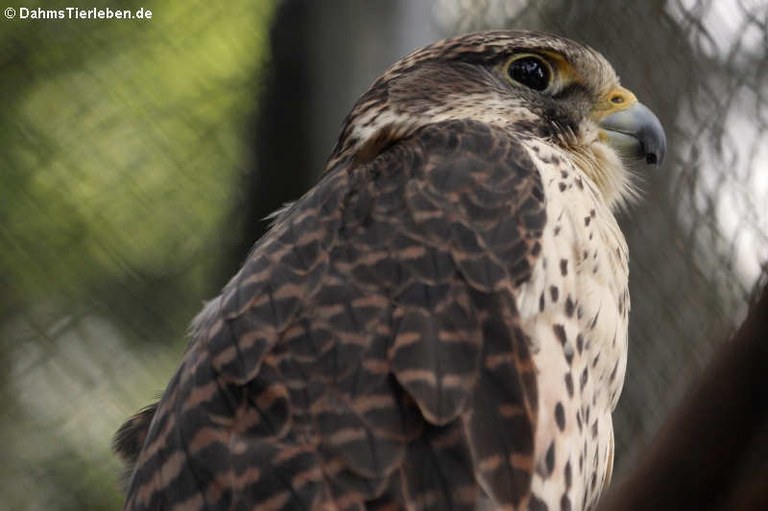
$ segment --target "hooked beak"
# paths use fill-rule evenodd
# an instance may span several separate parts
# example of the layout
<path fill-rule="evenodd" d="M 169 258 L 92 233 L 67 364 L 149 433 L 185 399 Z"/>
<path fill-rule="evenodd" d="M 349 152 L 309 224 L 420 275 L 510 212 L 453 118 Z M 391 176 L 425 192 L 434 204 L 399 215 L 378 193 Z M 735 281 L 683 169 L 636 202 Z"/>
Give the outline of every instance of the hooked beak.
<path fill-rule="evenodd" d="M 660 165 L 664 160 L 666 149 L 666 139 L 664 130 L 660 122 L 653 112 L 641 103 L 635 101 L 630 107 L 615 112 L 607 116 L 599 123 L 602 133 L 609 144 L 625 157 L 641 159 L 645 159 L 647 164 Z"/>

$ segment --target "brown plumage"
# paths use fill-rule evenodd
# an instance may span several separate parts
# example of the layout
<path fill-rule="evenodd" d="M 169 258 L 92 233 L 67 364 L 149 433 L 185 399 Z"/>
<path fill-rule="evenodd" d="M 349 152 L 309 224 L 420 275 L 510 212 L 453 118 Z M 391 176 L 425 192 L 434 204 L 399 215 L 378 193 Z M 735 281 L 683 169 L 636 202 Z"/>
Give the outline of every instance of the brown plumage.
<path fill-rule="evenodd" d="M 378 80 L 351 111 L 321 182 L 279 216 L 271 230 L 257 242 L 242 269 L 194 321 L 189 349 L 159 403 L 126 424 L 116 439 L 116 449 L 134 468 L 129 483 L 125 509 L 257 509 L 261 510 L 474 509 L 479 505 L 511 510 L 546 505 L 553 490 L 534 481 L 550 479 L 555 466 L 562 480 L 555 497 L 589 505 L 600 491 L 569 493 L 594 473 L 587 468 L 565 484 L 560 458 L 568 451 L 536 444 L 543 431 L 560 430 L 560 417 L 542 424 L 546 370 L 536 356 L 563 357 L 561 349 L 547 355 L 548 339 L 531 337 L 544 313 L 556 318 L 554 309 L 526 311 L 540 300 L 533 283 L 547 281 L 543 253 L 553 230 L 544 167 L 576 173 L 571 189 L 588 204 L 601 208 L 595 224 L 626 193 L 628 181 L 618 158 L 599 136 L 597 122 L 635 103 L 603 58 L 590 49 L 559 37 L 525 32 L 493 32 L 443 41 L 403 59 Z M 553 77 L 545 92 L 506 77 L 510 60 L 532 53 L 550 63 Z M 569 321 L 548 336 L 562 340 L 576 325 L 599 330 L 604 320 L 580 317 L 591 306 L 574 295 Z M 581 391 L 615 398 L 621 385 L 617 361 L 605 392 L 581 382 Z M 591 117 L 606 94 L 625 93 L 628 105 Z M 619 274 L 615 293 L 625 300 L 626 272 Z M 644 139 L 642 154 L 662 155 L 647 145 L 658 140 Z M 619 266 L 627 264 L 619 243 L 614 249 Z M 548 147 L 562 155 L 541 159 Z M 617 326 L 626 329 L 626 305 Z"/>

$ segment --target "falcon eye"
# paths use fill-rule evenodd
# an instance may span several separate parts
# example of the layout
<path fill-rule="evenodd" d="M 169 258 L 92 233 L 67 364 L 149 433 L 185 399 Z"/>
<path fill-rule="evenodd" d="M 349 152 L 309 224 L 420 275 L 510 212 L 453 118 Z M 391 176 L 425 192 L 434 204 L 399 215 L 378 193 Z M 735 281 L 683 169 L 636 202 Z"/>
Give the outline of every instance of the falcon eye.
<path fill-rule="evenodd" d="M 542 91 L 547 88 L 551 80 L 551 74 L 550 67 L 540 58 L 533 56 L 525 56 L 512 61 L 509 65 L 507 71 L 510 78 L 517 82 L 537 91 Z"/>

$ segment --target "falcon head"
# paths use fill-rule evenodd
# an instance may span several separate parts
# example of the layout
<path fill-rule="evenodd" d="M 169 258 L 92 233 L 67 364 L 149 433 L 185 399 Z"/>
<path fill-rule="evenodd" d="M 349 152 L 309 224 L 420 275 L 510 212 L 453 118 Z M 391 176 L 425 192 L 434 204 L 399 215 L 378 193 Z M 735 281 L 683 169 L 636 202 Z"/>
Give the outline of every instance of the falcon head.
<path fill-rule="evenodd" d="M 442 121 L 468 118 L 503 127 L 521 137 L 539 137 L 566 152 L 574 163 L 591 178 L 608 204 L 616 205 L 632 194 L 631 175 L 622 162 L 632 159 L 643 159 L 649 164 L 661 165 L 666 149 L 665 133 L 657 117 L 627 89 L 621 86 L 615 71 L 600 53 L 580 43 L 555 35 L 525 31 L 494 31 L 466 35 L 438 42 L 408 55 L 389 68 L 359 100 L 345 121 L 343 130 L 329 163 L 329 168 L 345 158 L 354 158 L 362 162 L 372 159 L 383 149 L 426 125 Z"/>

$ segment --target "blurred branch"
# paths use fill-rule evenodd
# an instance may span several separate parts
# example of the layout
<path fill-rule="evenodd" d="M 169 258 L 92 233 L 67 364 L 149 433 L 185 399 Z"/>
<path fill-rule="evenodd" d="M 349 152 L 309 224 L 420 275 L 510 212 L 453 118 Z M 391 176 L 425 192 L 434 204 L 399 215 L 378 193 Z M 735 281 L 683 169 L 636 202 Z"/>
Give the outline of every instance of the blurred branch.
<path fill-rule="evenodd" d="M 681 405 L 664 425 L 648 454 L 627 478 L 612 491 L 601 506 L 602 511 L 620 510 L 739 509 L 768 509 L 768 442 L 768 380 L 765 375 L 768 364 L 768 286 L 733 339 L 718 350 L 711 364 L 690 391 Z"/>
<path fill-rule="evenodd" d="M 239 268 L 254 241 L 261 237 L 269 224 L 264 218 L 287 202 L 296 200 L 308 187 L 315 170 L 311 165 L 308 148 L 311 134 L 309 128 L 311 72 L 306 58 L 309 42 L 310 15 L 306 0 L 284 0 L 277 8 L 271 25 L 266 69 L 257 71 L 263 75 L 263 84 L 258 102 L 259 108 L 251 122 L 249 138 L 252 142 L 245 173 L 237 186 L 238 200 L 230 212 L 231 224 L 242 226 L 232 231 L 225 242 L 229 245 L 222 260 L 221 278 L 214 279 L 216 289 Z"/>

